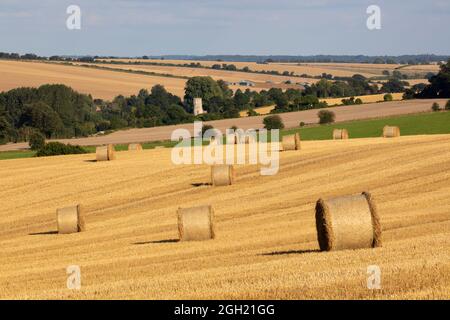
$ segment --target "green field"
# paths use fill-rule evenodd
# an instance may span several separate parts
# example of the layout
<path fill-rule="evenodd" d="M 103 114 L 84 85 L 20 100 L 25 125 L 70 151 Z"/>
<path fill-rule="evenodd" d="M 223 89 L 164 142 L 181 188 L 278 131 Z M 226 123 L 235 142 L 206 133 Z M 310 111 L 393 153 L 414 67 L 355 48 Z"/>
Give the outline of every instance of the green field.
<path fill-rule="evenodd" d="M 347 128 L 350 138 L 381 137 L 384 125 L 399 126 L 401 131 L 401 135 L 441 134 L 450 134 L 450 112 L 435 112 L 433 113 L 426 113 L 369 120 L 362 120 L 345 122 L 329 125 L 320 125 L 308 127 L 284 130 L 282 131 L 281 135 L 287 135 L 299 132 L 302 140 L 324 140 L 331 139 L 333 129 L 338 128 Z M 35 151 L 8 151 L 6 152 L 0 152 L 0 160 L 34 157 Z M 157 141 L 142 144 L 144 149 L 151 149 L 160 146 L 170 148 L 174 146 L 179 142 L 165 141 Z M 128 145 L 115 145 L 116 151 L 124 151 L 128 149 Z M 88 152 L 94 153 L 96 148 L 92 146 L 90 147 L 84 147 Z"/>
<path fill-rule="evenodd" d="M 6 151 L 0 152 L 0 160 L 16 159 L 25 158 L 29 158 L 34 156 L 36 152 L 34 151 L 24 150 L 26 151 Z"/>
<path fill-rule="evenodd" d="M 363 120 L 344 122 L 328 125 L 321 125 L 287 130 L 283 130 L 282 135 L 286 135 L 300 132 L 302 140 L 321 140 L 332 139 L 332 135 L 333 129 L 339 128 L 344 128 L 348 130 L 350 138 L 381 137 L 384 125 L 397 126 L 401 129 L 401 135 L 443 134 L 450 134 L 450 112 L 435 112 L 433 113 L 426 113 L 369 120 Z"/>

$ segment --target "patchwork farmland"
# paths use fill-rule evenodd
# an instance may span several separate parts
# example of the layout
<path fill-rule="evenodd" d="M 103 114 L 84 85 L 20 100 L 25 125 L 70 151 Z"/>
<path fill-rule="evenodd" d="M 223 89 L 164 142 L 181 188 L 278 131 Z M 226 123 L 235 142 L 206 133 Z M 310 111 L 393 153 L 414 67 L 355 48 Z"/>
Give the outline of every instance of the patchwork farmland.
<path fill-rule="evenodd" d="M 102 61 L 131 62 L 144 62 L 163 63 L 179 65 L 194 63 L 198 63 L 203 66 L 211 67 L 216 64 L 233 64 L 239 69 L 246 67 L 253 71 L 277 71 L 281 73 L 285 71 L 293 72 L 294 74 L 299 76 L 303 74 L 307 74 L 313 76 L 319 76 L 325 73 L 340 77 L 350 77 L 356 74 L 360 74 L 368 78 L 382 75 L 385 69 L 391 73 L 396 70 L 409 75 L 420 74 L 425 74 L 429 72 L 435 73 L 439 71 L 439 66 L 435 64 L 417 66 L 417 65 L 383 64 L 351 63 L 268 63 L 264 64 L 253 62 L 240 62 L 193 60 L 174 60 L 166 59 L 162 60 L 154 59 L 145 60 L 139 59 L 102 59 Z"/>

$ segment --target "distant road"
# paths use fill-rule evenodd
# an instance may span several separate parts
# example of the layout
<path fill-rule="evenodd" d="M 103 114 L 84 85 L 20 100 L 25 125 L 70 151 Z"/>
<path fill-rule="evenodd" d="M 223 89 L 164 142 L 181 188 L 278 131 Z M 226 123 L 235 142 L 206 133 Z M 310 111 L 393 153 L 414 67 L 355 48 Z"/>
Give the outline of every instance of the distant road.
<path fill-rule="evenodd" d="M 426 99 L 424 100 L 410 100 L 357 105 L 326 108 L 325 109 L 333 111 L 336 115 L 336 122 L 384 117 L 398 115 L 416 113 L 430 111 L 433 102 L 437 102 L 443 107 L 447 100 L 443 99 Z M 193 135 L 193 124 L 183 124 L 181 125 L 137 129 L 121 130 L 104 136 L 70 139 L 60 139 L 56 141 L 84 146 L 108 144 L 122 144 L 166 140 L 170 140 L 173 130 L 181 128 L 188 129 Z M 263 128 L 262 120 L 266 116 L 256 116 L 243 118 L 219 120 L 207 122 L 215 128 L 224 131 L 234 125 L 243 129 L 258 129 Z M 309 124 L 318 122 L 317 113 L 318 109 L 280 114 L 284 122 L 286 128 L 291 128 L 298 127 L 301 121 Z M 5 151 L 22 150 L 28 148 L 28 143 L 18 143 L 14 144 L 0 145 L 0 151 Z"/>

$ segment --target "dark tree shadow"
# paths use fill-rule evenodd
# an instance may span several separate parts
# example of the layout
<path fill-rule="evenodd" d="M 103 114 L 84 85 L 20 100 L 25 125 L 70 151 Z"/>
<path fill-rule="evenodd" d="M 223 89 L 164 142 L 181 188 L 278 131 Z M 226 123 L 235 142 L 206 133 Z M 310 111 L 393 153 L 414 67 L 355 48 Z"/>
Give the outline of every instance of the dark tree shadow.
<path fill-rule="evenodd" d="M 213 184 L 209 183 L 192 183 L 191 186 L 195 187 L 210 186 Z"/>
<path fill-rule="evenodd" d="M 267 253 L 258 254 L 261 256 L 272 256 L 283 255 L 298 254 L 317 253 L 321 251 L 319 250 L 291 250 L 287 251 L 278 251 Z"/>
<path fill-rule="evenodd" d="M 37 235 L 51 235 L 58 234 L 58 231 L 47 231 L 47 232 L 31 233 L 28 234 L 33 236 Z"/>
<path fill-rule="evenodd" d="M 164 239 L 162 240 L 151 241 L 143 242 L 139 242 L 133 243 L 134 245 L 138 245 L 155 244 L 174 243 L 175 243 L 179 242 L 179 239 Z"/>
<path fill-rule="evenodd" d="M 85 162 L 91 163 L 95 163 L 98 161 L 96 160 L 82 160 Z"/>

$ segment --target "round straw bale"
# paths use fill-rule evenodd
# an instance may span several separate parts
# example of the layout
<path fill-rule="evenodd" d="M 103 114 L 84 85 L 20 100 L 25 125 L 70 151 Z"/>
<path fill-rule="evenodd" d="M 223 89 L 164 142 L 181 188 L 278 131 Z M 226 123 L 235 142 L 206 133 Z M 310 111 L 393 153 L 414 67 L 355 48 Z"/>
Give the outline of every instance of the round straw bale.
<path fill-rule="evenodd" d="M 291 150 L 300 150 L 300 137 L 299 133 L 295 133 L 297 134 L 291 135 L 283 136 L 282 141 L 282 150 L 286 151 Z"/>
<path fill-rule="evenodd" d="M 383 137 L 387 138 L 394 137 L 399 137 L 400 135 L 400 128 L 396 126 L 385 126 L 383 129 Z"/>
<path fill-rule="evenodd" d="M 141 144 L 137 143 L 133 143 L 128 145 L 128 150 L 131 151 L 142 151 L 143 149 Z"/>
<path fill-rule="evenodd" d="M 108 154 L 108 160 L 115 160 L 115 150 L 114 145 L 110 144 L 107 146 Z"/>
<path fill-rule="evenodd" d="M 108 147 L 106 146 L 98 146 L 96 149 L 96 161 L 108 161 Z"/>
<path fill-rule="evenodd" d="M 114 146 L 110 144 L 111 145 L 103 146 L 98 146 L 96 149 L 96 161 L 107 161 L 114 160 L 115 158 L 115 153 Z"/>
<path fill-rule="evenodd" d="M 333 132 L 333 140 L 335 140 L 348 139 L 349 137 L 347 129 L 334 129 Z"/>
<path fill-rule="evenodd" d="M 215 165 L 211 166 L 211 184 L 214 186 L 225 186 L 232 185 L 234 181 L 235 177 L 234 167 L 231 165 Z"/>
<path fill-rule="evenodd" d="M 214 223 L 214 211 L 211 205 L 203 206 L 188 208 L 179 208 L 177 213 L 178 215 L 178 226 L 180 241 L 194 241 L 214 239 L 215 238 Z"/>
<path fill-rule="evenodd" d="M 58 233 L 63 234 L 67 234 L 81 232 L 85 230 L 85 224 L 84 217 L 82 213 L 81 206 L 79 205 L 69 207 L 57 209 L 57 225 Z"/>
<path fill-rule="evenodd" d="M 322 251 L 329 251 L 349 249 L 369 248 L 381 246 L 381 236 L 382 230 L 374 201 L 369 193 L 365 192 L 361 194 L 339 197 L 327 200 L 319 199 L 316 205 L 316 224 L 319 246 Z"/>

